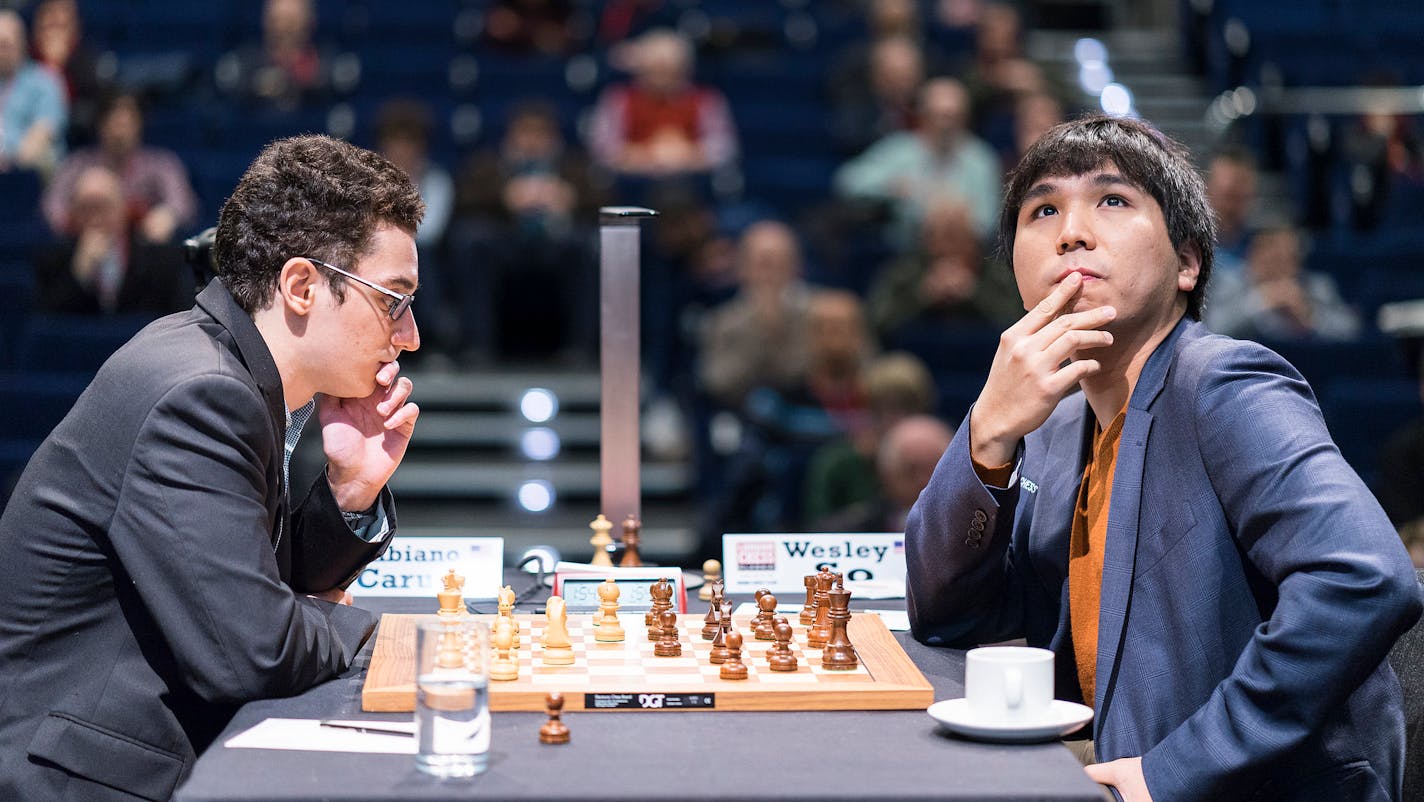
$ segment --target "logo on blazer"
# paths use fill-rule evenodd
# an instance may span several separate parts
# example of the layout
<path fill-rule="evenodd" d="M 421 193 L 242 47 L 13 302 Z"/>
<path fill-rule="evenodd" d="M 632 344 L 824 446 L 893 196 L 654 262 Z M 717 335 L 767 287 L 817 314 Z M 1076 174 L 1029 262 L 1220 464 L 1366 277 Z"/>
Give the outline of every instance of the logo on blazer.
<path fill-rule="evenodd" d="M 1039 487 L 1035 482 L 1025 477 L 1021 477 L 1020 485 L 1022 489 L 1029 493 L 1034 494 L 1038 491 Z"/>

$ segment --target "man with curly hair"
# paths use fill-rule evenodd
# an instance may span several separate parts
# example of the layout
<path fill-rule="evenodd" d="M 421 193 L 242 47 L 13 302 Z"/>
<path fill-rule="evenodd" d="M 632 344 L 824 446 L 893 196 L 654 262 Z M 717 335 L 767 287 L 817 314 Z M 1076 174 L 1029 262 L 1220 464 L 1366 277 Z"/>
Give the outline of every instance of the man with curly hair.
<path fill-rule="evenodd" d="M 389 544 L 397 518 L 386 483 L 405 453 L 419 411 L 397 361 L 402 352 L 419 348 L 419 334 L 409 306 L 419 280 L 414 234 L 425 209 L 409 178 L 377 154 L 322 136 L 275 141 L 257 156 L 221 210 L 215 244 L 216 274 L 189 311 L 159 319 L 119 350 L 33 456 L 0 520 L 0 548 L 10 566 L 0 599 L 0 799 L 167 799 L 239 705 L 252 699 L 296 694 L 345 670 L 376 623 L 372 614 L 353 608 L 344 587 Z M 304 497 L 288 489 L 288 462 L 302 426 L 315 413 L 328 465 Z"/>

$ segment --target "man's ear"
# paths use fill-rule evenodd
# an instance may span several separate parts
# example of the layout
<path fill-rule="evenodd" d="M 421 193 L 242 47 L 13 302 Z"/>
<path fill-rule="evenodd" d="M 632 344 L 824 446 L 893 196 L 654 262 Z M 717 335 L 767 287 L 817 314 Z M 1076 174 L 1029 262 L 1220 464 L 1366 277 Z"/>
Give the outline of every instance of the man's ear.
<path fill-rule="evenodd" d="M 1196 287 L 1200 274 L 1202 259 L 1201 251 L 1197 243 L 1187 240 L 1178 250 L 1177 254 L 1179 259 L 1178 272 L 1178 281 L 1179 291 L 1190 292 Z"/>
<path fill-rule="evenodd" d="M 305 258 L 293 257 L 284 264 L 278 276 L 278 302 L 286 310 L 301 316 L 308 315 L 316 302 L 317 292 L 317 285 L 320 280 L 316 266 Z"/>

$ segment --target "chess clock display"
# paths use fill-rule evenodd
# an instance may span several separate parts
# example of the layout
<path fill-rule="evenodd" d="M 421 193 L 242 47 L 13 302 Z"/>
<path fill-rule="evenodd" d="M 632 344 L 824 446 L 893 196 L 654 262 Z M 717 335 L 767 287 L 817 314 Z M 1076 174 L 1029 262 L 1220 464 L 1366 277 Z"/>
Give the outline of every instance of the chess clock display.
<path fill-rule="evenodd" d="M 614 578 L 619 590 L 619 611 L 623 613 L 646 612 L 652 608 L 650 589 L 659 579 L 666 578 L 673 587 L 673 599 L 676 610 L 680 613 L 686 612 L 686 595 L 681 568 L 654 568 L 622 569 L 614 568 L 597 571 L 559 571 L 555 577 L 554 593 L 562 597 L 569 613 L 593 613 L 599 610 L 598 588 L 608 576 Z"/>

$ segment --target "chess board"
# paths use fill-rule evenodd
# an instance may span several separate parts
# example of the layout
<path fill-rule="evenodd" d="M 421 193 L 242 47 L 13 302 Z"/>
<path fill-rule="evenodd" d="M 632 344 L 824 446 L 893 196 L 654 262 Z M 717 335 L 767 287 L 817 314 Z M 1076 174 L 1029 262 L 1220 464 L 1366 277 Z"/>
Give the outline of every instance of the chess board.
<path fill-rule="evenodd" d="M 620 615 L 626 639 L 619 643 L 597 643 L 591 615 L 570 616 L 568 623 L 576 661 L 570 666 L 544 666 L 539 642 L 546 619 L 537 615 L 515 615 L 521 629 L 520 676 L 514 681 L 489 682 L 492 711 L 544 711 L 547 692 L 562 692 L 566 710 L 827 710 L 924 709 L 933 702 L 933 689 L 877 615 L 854 615 L 846 631 L 862 662 L 857 669 L 833 671 L 822 668 L 820 651 L 806 646 L 806 627 L 795 623 L 792 648 L 799 664 L 794 672 L 771 672 L 766 656 L 773 643 L 752 638 L 749 618 L 733 618 L 744 639 L 742 658 L 750 676 L 744 680 L 722 680 L 719 665 L 710 663 L 711 642 L 701 639 L 702 616 L 679 616 L 681 657 L 657 657 L 641 614 Z M 416 621 L 434 616 L 383 614 L 362 693 L 362 709 L 376 713 L 414 710 L 414 634 Z M 495 616 L 487 615 L 474 617 L 491 623 Z"/>

